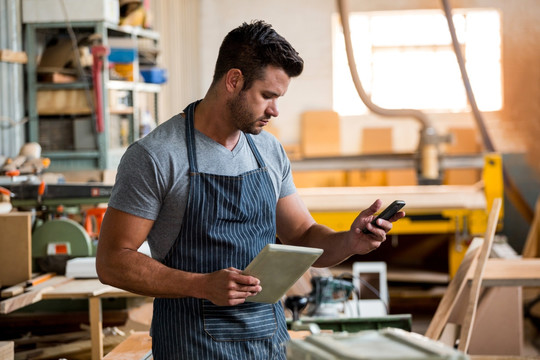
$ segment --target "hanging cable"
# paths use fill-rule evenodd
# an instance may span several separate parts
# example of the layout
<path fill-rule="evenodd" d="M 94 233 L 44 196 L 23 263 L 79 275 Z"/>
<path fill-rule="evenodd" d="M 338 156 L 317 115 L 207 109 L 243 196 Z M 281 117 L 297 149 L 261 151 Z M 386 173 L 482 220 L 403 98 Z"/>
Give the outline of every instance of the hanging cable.
<path fill-rule="evenodd" d="M 452 41 L 453 48 L 455 53 L 470 106 L 472 111 L 478 128 L 480 132 L 485 149 L 489 152 L 494 152 L 495 148 L 491 139 L 487 131 L 485 121 L 477 105 L 467 72 L 462 52 L 457 37 L 452 17 L 452 12 L 450 7 L 449 0 L 442 0 L 443 8 L 448 25 Z M 534 213 L 531 207 L 524 198 L 507 171 L 506 167 L 503 162 L 503 177 L 505 185 L 504 190 L 508 198 L 528 223 L 531 224 L 534 216 Z"/>
<path fill-rule="evenodd" d="M 346 51 L 349 67 L 353 82 L 360 98 L 369 109 L 377 114 L 388 117 L 411 117 L 419 121 L 422 126 L 422 131 L 418 149 L 418 154 L 420 158 L 419 170 L 420 180 L 425 179 L 429 181 L 440 179 L 439 162 L 439 155 L 438 144 L 441 140 L 428 116 L 420 110 L 414 109 L 387 109 L 374 104 L 364 89 L 356 68 L 356 62 L 354 57 L 349 22 L 349 13 L 347 0 L 337 0 L 337 3 L 343 29 Z"/>

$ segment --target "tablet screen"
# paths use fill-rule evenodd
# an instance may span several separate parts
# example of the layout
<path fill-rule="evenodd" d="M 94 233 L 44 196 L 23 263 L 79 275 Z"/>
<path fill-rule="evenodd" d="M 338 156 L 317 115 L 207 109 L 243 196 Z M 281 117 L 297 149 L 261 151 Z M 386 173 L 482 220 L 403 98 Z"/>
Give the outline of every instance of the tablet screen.
<path fill-rule="evenodd" d="M 254 276 L 260 280 L 262 291 L 256 295 L 245 299 L 250 302 L 276 303 L 309 268 L 320 256 L 323 252 L 323 249 L 277 244 L 267 244 L 246 268 L 243 272 L 243 274 Z"/>

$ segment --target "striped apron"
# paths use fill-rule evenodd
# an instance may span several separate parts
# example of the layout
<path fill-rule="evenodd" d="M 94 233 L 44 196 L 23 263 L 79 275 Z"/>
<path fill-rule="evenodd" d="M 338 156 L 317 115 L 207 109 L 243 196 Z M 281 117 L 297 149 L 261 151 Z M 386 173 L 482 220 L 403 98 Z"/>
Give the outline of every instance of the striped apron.
<path fill-rule="evenodd" d="M 244 269 L 266 244 L 275 242 L 275 193 L 267 168 L 250 135 L 246 134 L 247 141 L 259 165 L 257 169 L 235 176 L 223 176 L 198 172 L 195 148 L 193 117 L 197 102 L 191 104 L 185 109 L 186 119 L 186 140 L 190 170 L 190 186 L 187 206 L 179 235 L 163 263 L 170 267 L 196 273 L 209 273 L 230 267 Z M 187 298 L 155 298 L 152 329 L 154 359 L 213 359 L 285 359 L 285 347 L 289 339 L 282 304 L 272 304 L 247 303 L 235 306 L 217 306 L 205 299 Z"/>

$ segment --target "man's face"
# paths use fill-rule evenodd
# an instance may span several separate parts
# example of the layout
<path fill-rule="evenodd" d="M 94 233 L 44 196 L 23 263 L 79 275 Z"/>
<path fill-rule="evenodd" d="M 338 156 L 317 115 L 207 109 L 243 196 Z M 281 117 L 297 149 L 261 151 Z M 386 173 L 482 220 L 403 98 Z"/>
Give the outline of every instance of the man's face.
<path fill-rule="evenodd" d="M 266 70 L 264 78 L 260 80 L 255 80 L 249 89 L 241 91 L 238 94 L 228 101 L 228 107 L 232 120 L 237 128 L 246 133 L 257 135 L 262 131 L 263 127 L 267 125 L 271 117 L 277 117 L 279 113 L 277 106 L 277 99 L 285 94 L 289 84 L 290 80 L 289 76 L 281 69 L 269 65 Z"/>

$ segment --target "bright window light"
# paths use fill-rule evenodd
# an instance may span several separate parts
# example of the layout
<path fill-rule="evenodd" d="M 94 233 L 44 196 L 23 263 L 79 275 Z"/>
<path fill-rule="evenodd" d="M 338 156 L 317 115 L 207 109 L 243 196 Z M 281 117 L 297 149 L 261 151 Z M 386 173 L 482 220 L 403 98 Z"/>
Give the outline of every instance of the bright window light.
<path fill-rule="evenodd" d="M 469 106 L 445 16 L 442 11 L 420 10 L 416 11 L 355 13 L 350 14 L 351 35 L 357 69 L 364 88 L 374 103 L 382 107 L 391 109 L 410 108 L 433 112 L 468 112 Z M 478 107 L 482 111 L 499 111 L 502 106 L 500 15 L 496 10 L 454 10 L 453 20 L 464 57 L 468 74 Z M 333 79 L 334 110 L 343 115 L 360 115 L 368 112 L 356 91 L 349 70 L 341 25 L 337 16 L 334 20 Z"/>

